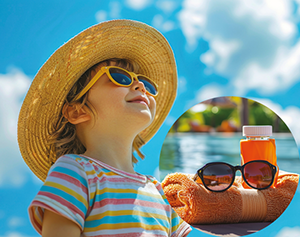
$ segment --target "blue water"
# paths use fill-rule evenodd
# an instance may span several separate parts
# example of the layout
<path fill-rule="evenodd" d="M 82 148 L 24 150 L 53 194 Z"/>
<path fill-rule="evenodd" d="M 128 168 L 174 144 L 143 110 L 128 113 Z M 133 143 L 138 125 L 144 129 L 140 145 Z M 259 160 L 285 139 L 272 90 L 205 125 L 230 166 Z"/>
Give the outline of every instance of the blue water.
<path fill-rule="evenodd" d="M 196 133 L 177 133 L 175 134 L 168 134 L 163 145 L 160 158 L 160 175 L 161 181 L 169 173 L 178 172 L 194 174 L 200 168 L 208 162 L 221 161 L 226 162 L 233 165 L 237 165 L 241 163 L 240 152 L 240 140 L 245 138 L 238 134 L 218 133 L 214 134 Z M 282 134 L 278 133 L 271 137 L 275 139 L 276 147 L 277 162 L 280 170 L 291 172 L 300 173 L 300 160 L 297 145 L 292 135 L 286 133 Z"/>

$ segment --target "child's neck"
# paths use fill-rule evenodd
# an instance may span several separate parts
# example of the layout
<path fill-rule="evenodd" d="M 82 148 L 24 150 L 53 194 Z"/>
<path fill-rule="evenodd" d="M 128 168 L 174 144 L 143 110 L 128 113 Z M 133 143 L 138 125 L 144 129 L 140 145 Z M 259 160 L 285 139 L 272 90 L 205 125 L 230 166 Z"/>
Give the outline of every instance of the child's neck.
<path fill-rule="evenodd" d="M 87 151 L 83 154 L 89 157 L 96 159 L 120 170 L 131 173 L 135 173 L 132 163 L 132 141 L 127 139 L 123 139 L 119 136 L 114 136 L 110 137 L 106 136 L 104 137 L 98 137 L 97 139 L 90 141 L 86 145 Z"/>

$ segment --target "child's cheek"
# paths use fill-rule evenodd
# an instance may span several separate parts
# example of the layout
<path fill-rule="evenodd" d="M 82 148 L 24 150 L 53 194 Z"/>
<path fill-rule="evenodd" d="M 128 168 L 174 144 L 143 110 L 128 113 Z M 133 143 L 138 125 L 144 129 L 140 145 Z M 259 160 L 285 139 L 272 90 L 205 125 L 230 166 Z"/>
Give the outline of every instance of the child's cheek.
<path fill-rule="evenodd" d="M 151 113 L 153 116 L 154 117 L 155 116 L 156 108 L 156 100 L 153 98 L 155 97 L 149 96 L 150 105 L 150 109 Z"/>

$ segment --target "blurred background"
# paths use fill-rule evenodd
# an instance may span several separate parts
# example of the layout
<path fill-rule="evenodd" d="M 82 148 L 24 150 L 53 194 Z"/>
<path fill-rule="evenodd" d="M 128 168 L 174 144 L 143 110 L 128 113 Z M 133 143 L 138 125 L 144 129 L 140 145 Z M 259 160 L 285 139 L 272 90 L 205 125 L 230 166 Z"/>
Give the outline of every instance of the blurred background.
<path fill-rule="evenodd" d="M 258 102 L 274 111 L 285 123 L 295 138 L 299 152 L 300 140 L 300 102 L 299 98 L 300 86 L 300 15 L 299 0 L 216 0 L 212 1 L 196 0 L 92 0 L 83 2 L 78 0 L 55 0 L 49 1 L 27 0 L 0 0 L 0 7 L 0 145 L 1 156 L 0 173 L 0 237 L 33 237 L 38 236 L 28 220 L 27 208 L 42 184 L 29 170 L 20 155 L 17 143 L 17 122 L 19 110 L 25 95 L 34 76 L 42 65 L 58 47 L 83 30 L 99 22 L 114 19 L 131 19 L 141 21 L 158 29 L 166 37 L 174 51 L 178 72 L 178 83 L 177 98 L 169 115 L 161 129 L 142 150 L 147 158 L 136 165 L 136 170 L 141 173 L 153 175 L 160 179 L 159 161 L 162 145 L 168 132 L 174 123 L 183 113 L 198 103 L 217 97 L 236 96 L 248 98 Z M 282 216 L 271 225 L 252 236 L 264 236 L 281 237 L 290 236 L 300 236 L 300 193 L 299 188 L 292 202 Z M 212 129 L 224 128 L 209 111 L 200 118 Z M 209 236 L 194 229 L 189 236 Z M 215 113 L 219 108 L 220 113 L 224 110 L 213 105 Z M 277 129 L 286 129 L 280 122 Z M 179 123 L 177 129 L 187 129 Z M 251 112 L 249 112 L 249 124 L 251 121 Z M 285 155 L 290 156 L 288 150 Z"/>
<path fill-rule="evenodd" d="M 247 138 L 242 133 L 242 127 L 245 125 L 271 125 L 273 132 L 271 138 L 275 138 L 277 162 L 279 169 L 288 172 L 299 173 L 300 167 L 300 160 L 297 145 L 289 129 L 282 119 L 275 113 L 267 107 L 262 104 L 250 99 L 239 97 L 217 97 L 202 102 L 194 106 L 181 115 L 172 126 L 165 139 L 161 151 L 159 167 L 160 169 L 160 179 L 163 180 L 166 175 L 170 173 L 178 172 L 194 174 L 199 169 L 207 163 L 212 162 L 226 162 L 233 165 L 241 165 L 240 145 L 240 141 Z M 238 171 L 236 175 L 242 175 Z"/>
<path fill-rule="evenodd" d="M 250 99 L 239 97 L 232 97 L 218 97 L 207 100 L 200 103 L 188 110 L 175 121 L 169 132 L 207 132 L 211 133 L 216 132 L 224 132 L 228 133 L 235 132 L 241 132 L 244 125 L 271 125 L 274 133 L 290 133 L 289 129 L 279 116 L 270 109 L 262 104 Z"/>

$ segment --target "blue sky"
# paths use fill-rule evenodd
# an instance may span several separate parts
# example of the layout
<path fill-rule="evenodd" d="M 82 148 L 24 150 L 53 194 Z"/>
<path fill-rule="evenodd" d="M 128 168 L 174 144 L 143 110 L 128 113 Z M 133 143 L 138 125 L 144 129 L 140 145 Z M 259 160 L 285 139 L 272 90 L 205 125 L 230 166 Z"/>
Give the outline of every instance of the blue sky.
<path fill-rule="evenodd" d="M 132 19 L 144 22 L 156 28 L 163 33 L 173 48 L 177 63 L 179 80 L 178 95 L 171 113 L 158 133 L 143 149 L 147 158 L 136 166 L 138 172 L 157 175 L 160 150 L 165 136 L 173 123 L 181 114 L 194 105 L 211 97 L 224 96 L 243 96 L 259 101 L 277 113 L 289 127 L 300 148 L 300 101 L 299 97 L 300 87 L 300 0 L 216 0 L 212 1 L 196 0 L 92 0 L 84 2 L 76 0 L 70 1 L 61 0 L 43 1 L 1 0 L 0 5 L 0 112 L 0 148 L 1 154 L 0 177 L 0 236 L 13 237 L 38 236 L 28 221 L 27 207 L 41 185 L 41 181 L 34 177 L 21 158 L 18 148 L 16 134 L 18 113 L 23 99 L 34 76 L 43 64 L 57 48 L 84 29 L 104 20 L 117 19 Z M 252 236 L 273 236 L 280 237 L 300 235 L 300 206 L 300 191 L 298 190 L 293 201 L 288 209 L 274 224 Z M 191 236 L 208 236 L 194 229 Z"/>

